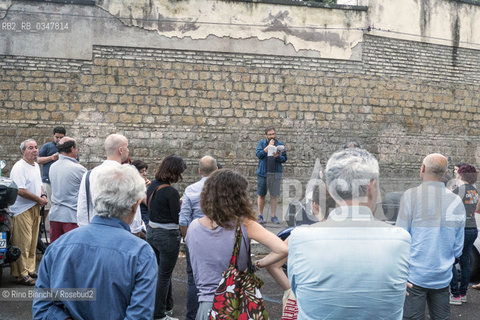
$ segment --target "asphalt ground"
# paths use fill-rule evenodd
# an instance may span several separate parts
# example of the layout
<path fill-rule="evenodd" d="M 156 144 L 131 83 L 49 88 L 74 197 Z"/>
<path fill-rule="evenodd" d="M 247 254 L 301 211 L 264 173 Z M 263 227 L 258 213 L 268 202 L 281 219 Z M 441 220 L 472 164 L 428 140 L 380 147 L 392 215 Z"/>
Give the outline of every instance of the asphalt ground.
<path fill-rule="evenodd" d="M 4 268 L 0 286 L 0 320 L 19 320 L 32 319 L 32 313 L 31 309 L 32 301 L 14 301 L 7 299 L 2 299 L 1 296 L 5 290 L 10 291 L 13 289 L 26 288 L 15 283 L 13 278 L 10 274 L 9 268 Z M 174 299 L 175 303 L 174 310 L 174 316 L 184 320 L 186 312 L 186 301 L 187 281 L 185 256 L 180 254 L 172 277 L 173 281 Z M 281 319 L 281 303 L 283 292 L 264 269 L 258 271 L 258 276 L 265 282 L 261 290 L 264 297 L 266 307 L 272 320 L 277 320 Z M 458 320 L 476 320 L 480 319 L 480 291 L 469 289 L 467 296 L 469 302 L 459 306 L 451 306 L 451 319 Z M 261 258 L 266 251 L 266 248 L 258 244 L 253 244 L 253 259 Z M 268 223 L 264 226 L 272 232 L 276 233 L 287 227 L 286 223 L 278 225 Z M 38 254 L 38 262 L 41 258 L 41 254 Z M 427 315 L 426 319 L 429 319 L 427 309 L 426 311 Z M 347 295 L 344 299 L 348 299 Z"/>

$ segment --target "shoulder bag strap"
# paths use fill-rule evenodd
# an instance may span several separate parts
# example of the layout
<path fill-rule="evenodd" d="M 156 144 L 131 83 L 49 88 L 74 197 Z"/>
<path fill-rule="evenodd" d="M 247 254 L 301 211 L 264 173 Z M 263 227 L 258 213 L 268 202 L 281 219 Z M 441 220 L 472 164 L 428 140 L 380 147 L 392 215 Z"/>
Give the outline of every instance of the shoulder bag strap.
<path fill-rule="evenodd" d="M 153 198 L 153 197 L 157 191 L 169 185 L 167 184 L 163 184 L 159 186 L 152 192 L 152 193 L 149 198 L 147 204 L 148 211 L 150 211 L 150 205 Z"/>
<path fill-rule="evenodd" d="M 86 175 L 85 182 L 86 193 L 87 209 L 87 221 L 90 222 L 90 205 L 91 201 L 90 188 L 90 183 L 89 179 L 91 171 L 92 170 L 88 170 Z"/>
<path fill-rule="evenodd" d="M 247 262 L 247 268 L 248 272 L 252 273 L 255 272 L 256 269 L 253 264 L 251 260 L 251 245 L 250 238 L 247 244 L 246 238 L 242 235 L 242 237 L 244 244 L 247 249 L 247 255 L 248 253 Z"/>
<path fill-rule="evenodd" d="M 238 267 L 238 263 L 237 265 L 239 255 L 242 237 L 241 223 L 239 222 L 237 222 L 235 236 L 235 241 L 233 250 L 230 262 L 230 266 L 234 265 L 237 269 Z"/>

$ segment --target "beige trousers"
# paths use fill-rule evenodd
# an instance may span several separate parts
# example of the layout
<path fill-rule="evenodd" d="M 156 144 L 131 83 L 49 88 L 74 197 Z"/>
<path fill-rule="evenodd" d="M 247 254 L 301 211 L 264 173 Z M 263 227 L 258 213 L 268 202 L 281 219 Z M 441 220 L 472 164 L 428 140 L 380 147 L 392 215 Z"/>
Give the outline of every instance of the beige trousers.
<path fill-rule="evenodd" d="M 20 248 L 21 252 L 21 255 L 19 259 L 11 264 L 11 274 L 16 277 L 23 277 L 27 276 L 29 272 L 31 273 L 35 271 L 36 261 L 36 249 L 38 237 L 40 221 L 39 206 L 36 205 L 26 211 L 12 218 L 13 220 L 12 244 Z"/>

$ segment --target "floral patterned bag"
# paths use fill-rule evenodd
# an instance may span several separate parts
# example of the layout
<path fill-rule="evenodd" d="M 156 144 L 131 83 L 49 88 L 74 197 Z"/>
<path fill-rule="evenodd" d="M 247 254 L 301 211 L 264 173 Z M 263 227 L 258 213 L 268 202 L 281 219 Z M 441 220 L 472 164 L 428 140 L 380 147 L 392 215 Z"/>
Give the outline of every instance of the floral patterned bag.
<path fill-rule="evenodd" d="M 247 270 L 242 272 L 238 270 L 237 262 L 242 238 L 241 224 L 237 222 L 236 230 L 235 243 L 231 258 L 229 267 L 223 272 L 221 281 L 215 293 L 212 309 L 209 316 L 209 320 L 268 320 L 268 314 L 265 308 L 263 299 L 259 289 L 263 285 L 263 281 L 254 274 L 255 269 L 251 263 L 250 254 L 250 246 L 248 243 L 248 266 Z"/>

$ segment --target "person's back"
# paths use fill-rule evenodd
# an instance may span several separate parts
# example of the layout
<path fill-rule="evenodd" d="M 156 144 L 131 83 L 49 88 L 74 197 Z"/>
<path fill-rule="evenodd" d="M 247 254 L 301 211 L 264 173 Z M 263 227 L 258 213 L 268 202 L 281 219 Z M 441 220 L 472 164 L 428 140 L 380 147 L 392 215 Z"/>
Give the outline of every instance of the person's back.
<path fill-rule="evenodd" d="M 431 319 L 446 319 L 450 318 L 449 298 L 450 294 L 449 285 L 452 278 L 452 267 L 456 258 L 461 256 L 464 240 L 465 210 L 460 197 L 447 190 L 442 180 L 447 172 L 448 162 L 446 157 L 438 153 L 428 154 L 423 160 L 420 169 L 420 176 L 423 182 L 417 187 L 407 190 L 402 197 L 396 225 L 403 228 L 411 234 L 412 242 L 409 273 L 408 280 L 411 285 L 408 289 L 408 294 L 404 306 L 404 319 L 425 319 L 425 306 L 427 304 Z"/>
<path fill-rule="evenodd" d="M 248 194 L 248 182 L 246 178 L 232 170 L 217 170 L 211 174 L 205 183 L 201 196 L 201 207 L 205 216 L 194 220 L 188 228 L 186 239 L 196 285 L 199 291 L 198 298 L 199 305 L 196 316 L 196 320 L 209 320 L 211 310 L 215 314 L 219 312 L 231 315 L 237 312 L 241 314 L 245 311 L 242 306 L 225 305 L 213 304 L 214 300 L 220 296 L 214 297 L 222 278 L 222 274 L 229 266 L 232 255 L 239 251 L 236 268 L 239 271 L 245 271 L 250 258 L 246 250 L 250 247 L 249 239 L 255 240 L 263 244 L 273 251 L 261 259 L 255 262 L 256 267 L 261 268 L 281 261 L 287 254 L 287 248 L 284 242 L 256 222 L 254 213 Z M 259 289 L 255 284 L 249 283 L 250 288 Z M 240 229 L 243 233 L 240 239 Z M 263 310 L 256 311 L 263 314 Z M 250 291 L 245 288 L 246 293 Z M 253 306 L 249 304 L 249 308 Z"/>
<path fill-rule="evenodd" d="M 379 221 L 345 222 L 327 220 L 326 222 L 296 228 L 290 236 L 289 247 L 288 272 L 292 287 L 297 297 L 300 319 L 402 319 L 408 270 L 408 261 L 410 250 L 410 237 L 406 231 Z"/>
<path fill-rule="evenodd" d="M 185 189 L 182 200 L 182 208 L 183 210 L 183 201 L 188 202 L 188 206 L 189 212 L 182 217 L 182 211 L 180 213 L 180 220 L 184 220 L 184 225 L 188 226 L 189 222 L 190 224 L 193 219 L 200 217 L 204 215 L 201 210 L 200 203 L 200 195 L 204 185 L 207 177 L 202 177 L 202 179 L 190 185 Z"/>
<path fill-rule="evenodd" d="M 71 222 L 76 222 L 76 217 L 78 193 L 82 177 L 87 170 L 74 159 L 60 155 L 59 160 L 51 165 L 49 175 L 52 186 L 52 204 L 50 212 L 50 221 Z"/>
<path fill-rule="evenodd" d="M 337 206 L 328 216 L 327 220 L 307 227 L 301 227 L 294 229 L 289 239 L 288 276 L 292 290 L 296 297 L 300 319 L 350 319 L 355 320 L 388 319 L 397 320 L 402 319 L 407 283 L 410 249 L 410 235 L 404 230 L 377 220 L 372 216 L 377 204 L 379 169 L 378 161 L 366 150 L 355 148 L 348 148 L 332 154 L 327 163 L 325 172 L 328 189 Z"/>
<path fill-rule="evenodd" d="M 186 242 L 190 252 L 190 257 L 196 285 L 199 292 L 199 302 L 204 301 L 213 301 L 213 296 L 217 288 L 222 277 L 222 273 L 228 268 L 235 240 L 235 228 L 231 229 L 225 229 L 219 226 L 211 229 L 203 225 L 199 219 L 195 219 L 190 225 L 187 232 Z M 247 266 L 248 252 L 247 243 L 249 246 L 249 241 L 246 228 L 242 226 L 243 239 L 240 250 L 238 264 L 239 270 L 245 270 Z"/>
<path fill-rule="evenodd" d="M 402 198 L 400 211 L 396 224 L 404 228 L 411 234 L 412 242 L 409 281 L 421 287 L 439 289 L 448 285 L 452 275 L 452 267 L 456 256 L 459 256 L 464 242 L 458 240 L 459 230 L 463 232 L 463 225 L 465 218 L 465 213 L 461 199 L 445 187 L 442 182 L 426 181 L 417 187 L 407 190 Z"/>
<path fill-rule="evenodd" d="M 150 286 L 156 275 L 156 265 L 153 251 L 147 243 L 129 232 L 126 224 L 117 219 L 94 217 L 91 224 L 74 230 L 57 239 L 54 246 L 48 248 L 41 263 L 44 267 L 49 266 L 50 277 L 46 278 L 40 271 L 36 287 L 43 288 L 95 288 L 95 299 L 91 301 L 77 301 L 70 299 L 62 301 L 65 307 L 74 319 L 118 319 L 126 317 L 125 312 L 133 299 L 141 297 L 132 296 L 135 282 L 143 283 L 145 289 Z M 152 301 L 144 301 L 145 305 L 151 306 L 152 315 L 155 295 L 141 296 Z M 34 319 L 42 318 L 44 310 L 40 308 L 34 308 Z M 133 312 L 139 319 L 143 319 L 140 314 Z M 124 228 L 117 226 L 121 223 Z M 54 261 L 63 261 L 55 264 Z"/>

